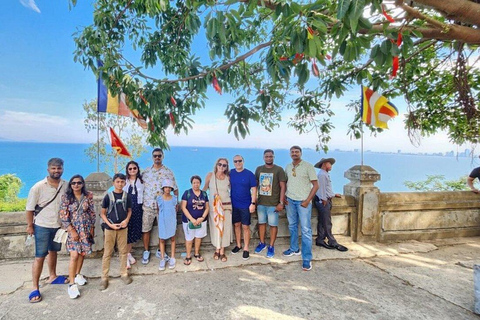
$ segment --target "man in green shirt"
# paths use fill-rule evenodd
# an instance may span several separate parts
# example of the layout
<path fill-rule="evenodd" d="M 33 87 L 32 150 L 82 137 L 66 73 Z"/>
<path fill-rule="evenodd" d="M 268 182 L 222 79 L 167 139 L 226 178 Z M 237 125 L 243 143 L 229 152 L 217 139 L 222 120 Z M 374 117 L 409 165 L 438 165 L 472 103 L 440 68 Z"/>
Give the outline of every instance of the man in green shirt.
<path fill-rule="evenodd" d="M 263 157 L 265 164 L 261 166 L 257 167 L 255 174 L 257 181 L 258 188 L 257 207 L 258 223 L 260 242 L 256 248 L 254 253 L 261 253 L 266 247 L 265 240 L 266 226 L 267 220 L 270 227 L 270 244 L 267 250 L 267 258 L 271 258 L 275 255 L 274 246 L 278 230 L 279 212 L 284 209 L 286 182 L 286 178 L 284 169 L 274 164 L 274 151 L 270 149 L 266 149 Z"/>

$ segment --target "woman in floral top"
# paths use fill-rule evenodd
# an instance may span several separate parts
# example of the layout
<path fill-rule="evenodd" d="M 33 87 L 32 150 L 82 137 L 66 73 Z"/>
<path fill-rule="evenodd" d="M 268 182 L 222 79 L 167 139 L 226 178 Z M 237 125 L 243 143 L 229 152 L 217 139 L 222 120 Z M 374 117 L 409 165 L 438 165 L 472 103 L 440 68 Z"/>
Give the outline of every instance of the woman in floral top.
<path fill-rule="evenodd" d="M 81 175 L 74 175 L 69 182 L 65 195 L 63 195 L 60 210 L 60 217 L 62 221 L 63 228 L 68 231 L 68 235 L 66 243 L 67 250 L 70 254 L 69 275 L 69 282 L 68 293 L 71 299 L 77 298 L 80 294 L 77 285 L 83 286 L 87 283 L 86 279 L 80 273 L 83 263 L 85 255 L 91 253 L 94 240 L 95 213 L 94 209 L 93 194 L 85 189 L 85 181 Z"/>

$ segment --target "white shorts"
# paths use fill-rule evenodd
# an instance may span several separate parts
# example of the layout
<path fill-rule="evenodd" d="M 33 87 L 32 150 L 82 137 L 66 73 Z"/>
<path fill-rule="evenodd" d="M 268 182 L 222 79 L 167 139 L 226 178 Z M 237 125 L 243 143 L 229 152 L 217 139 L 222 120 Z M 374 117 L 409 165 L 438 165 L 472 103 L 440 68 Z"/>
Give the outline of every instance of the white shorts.
<path fill-rule="evenodd" d="M 185 235 L 185 240 L 188 241 L 192 241 L 196 238 L 204 238 L 207 234 L 207 222 L 205 221 L 201 223 L 201 228 L 197 229 L 191 229 L 188 227 L 188 223 L 182 222 L 183 226 L 183 230 Z"/>

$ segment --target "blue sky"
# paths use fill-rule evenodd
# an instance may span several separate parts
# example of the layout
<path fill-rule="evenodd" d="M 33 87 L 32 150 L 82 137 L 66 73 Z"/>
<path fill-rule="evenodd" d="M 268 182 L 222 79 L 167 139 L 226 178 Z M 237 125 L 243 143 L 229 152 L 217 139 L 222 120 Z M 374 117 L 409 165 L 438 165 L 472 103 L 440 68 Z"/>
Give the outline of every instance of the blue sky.
<path fill-rule="evenodd" d="M 69 11 L 68 0 L 2 0 L 0 4 L 0 68 L 0 140 L 60 142 L 74 142 L 89 143 L 95 140 L 96 135 L 92 133 L 88 134 L 82 125 L 84 116 L 82 104 L 96 97 L 96 81 L 93 73 L 73 61 L 74 44 L 72 34 L 80 27 L 88 25 L 92 20 L 93 7 L 92 2 L 87 0 L 79 1 L 76 7 Z M 221 146 L 288 148 L 292 144 L 315 148 L 316 138 L 314 134 L 298 135 L 285 124 L 292 113 L 284 113 L 282 126 L 270 134 L 257 125 L 251 125 L 251 135 L 244 140 L 238 141 L 231 135 L 227 135 L 228 122 L 223 115 L 227 100 L 209 89 L 209 101 L 205 110 L 198 112 L 193 118 L 196 123 L 188 136 L 182 135 L 176 136 L 169 132 L 169 144 L 174 145 Z M 445 134 L 439 134 L 434 137 L 422 139 L 420 147 L 413 146 L 408 139 L 402 120 L 405 109 L 405 103 L 401 98 L 393 101 L 402 114 L 388 124 L 391 129 L 375 137 L 365 136 L 365 149 L 381 151 L 436 152 L 457 150 L 456 146 L 450 144 Z M 332 101 L 332 107 L 336 115 L 333 120 L 335 127 L 329 147 L 335 149 L 351 150 L 360 148 L 360 140 L 349 140 L 346 127 L 353 117 L 344 106 L 352 99 L 359 97 L 360 88 L 356 88 L 340 99 Z M 463 150 L 465 145 L 458 149 Z"/>

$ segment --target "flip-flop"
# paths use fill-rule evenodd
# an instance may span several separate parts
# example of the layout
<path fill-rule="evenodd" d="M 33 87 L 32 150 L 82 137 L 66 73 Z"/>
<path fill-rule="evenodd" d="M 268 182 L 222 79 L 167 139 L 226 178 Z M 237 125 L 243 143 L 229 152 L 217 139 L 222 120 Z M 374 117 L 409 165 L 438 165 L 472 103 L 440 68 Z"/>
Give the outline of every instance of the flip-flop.
<path fill-rule="evenodd" d="M 68 279 L 66 276 L 60 275 L 61 276 L 57 276 L 57 278 L 53 280 L 53 281 L 49 283 L 51 284 L 67 284 L 69 280 Z"/>
<path fill-rule="evenodd" d="M 192 258 L 190 257 L 186 257 L 184 261 L 184 265 L 190 265 L 192 261 Z"/>
<path fill-rule="evenodd" d="M 197 254 L 199 255 L 194 255 L 194 256 L 198 262 L 203 262 L 204 260 L 204 259 L 201 254 Z"/>
<path fill-rule="evenodd" d="M 29 296 L 29 302 L 32 303 L 37 303 L 41 301 L 42 301 L 42 297 L 39 291 L 40 290 L 35 290 L 31 292 Z M 34 300 L 31 299 L 36 298 L 38 297 L 38 299 Z"/>

